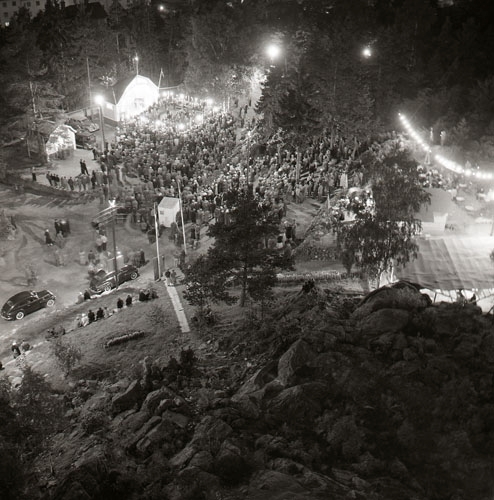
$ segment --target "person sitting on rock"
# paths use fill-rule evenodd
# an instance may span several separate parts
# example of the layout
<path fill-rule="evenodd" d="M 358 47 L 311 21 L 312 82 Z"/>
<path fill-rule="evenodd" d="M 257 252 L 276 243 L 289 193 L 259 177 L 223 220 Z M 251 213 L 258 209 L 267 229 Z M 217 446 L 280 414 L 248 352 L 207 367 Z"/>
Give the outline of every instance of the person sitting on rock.
<path fill-rule="evenodd" d="M 91 323 L 95 321 L 96 320 L 95 313 L 91 310 L 89 310 L 87 315 L 89 323 Z"/>
<path fill-rule="evenodd" d="M 137 299 L 141 302 L 143 302 L 147 300 L 145 292 L 142 288 L 139 293 L 139 298 Z"/>
<path fill-rule="evenodd" d="M 127 307 L 131 307 L 132 305 L 133 300 L 131 295 L 129 294 L 126 299 L 125 303 Z"/>
<path fill-rule="evenodd" d="M 119 298 L 117 301 L 117 309 L 119 310 L 123 308 L 124 304 L 123 300 L 121 299 L 123 298 Z"/>
<path fill-rule="evenodd" d="M 79 319 L 78 327 L 84 327 L 88 325 L 89 323 L 89 319 L 87 314 L 83 313 L 82 313 Z"/>
<path fill-rule="evenodd" d="M 105 315 L 104 311 L 102 307 L 101 307 L 97 310 L 96 317 L 97 320 L 104 319 Z"/>

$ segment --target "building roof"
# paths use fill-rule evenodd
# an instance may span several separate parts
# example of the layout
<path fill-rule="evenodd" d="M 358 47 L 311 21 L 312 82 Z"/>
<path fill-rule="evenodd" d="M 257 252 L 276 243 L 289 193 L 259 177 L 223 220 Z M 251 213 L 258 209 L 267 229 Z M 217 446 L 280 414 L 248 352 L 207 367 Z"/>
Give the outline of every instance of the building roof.
<path fill-rule="evenodd" d="M 85 13 L 87 17 L 94 20 L 101 19 L 106 19 L 108 16 L 102 4 L 98 2 L 88 2 L 84 1 L 73 5 L 69 5 L 64 8 L 64 14 L 66 18 L 72 19 L 77 17 L 81 13 Z"/>
<path fill-rule="evenodd" d="M 104 96 L 106 101 L 116 105 L 120 100 L 125 91 L 130 84 L 136 79 L 143 79 L 147 80 L 153 84 L 156 85 L 153 80 L 146 76 L 142 75 L 132 75 L 127 77 L 120 80 L 113 85 L 108 87 L 101 86 L 101 89 L 98 91 Z"/>
<path fill-rule="evenodd" d="M 452 236 L 442 238 L 422 239 L 417 242 L 419 246 L 418 257 L 403 268 L 396 268 L 395 273 L 397 278 L 419 283 L 425 288 L 432 290 L 487 289 L 493 288 L 494 280 L 494 266 L 490 258 L 490 254 L 494 247 L 494 237 L 460 237 Z"/>

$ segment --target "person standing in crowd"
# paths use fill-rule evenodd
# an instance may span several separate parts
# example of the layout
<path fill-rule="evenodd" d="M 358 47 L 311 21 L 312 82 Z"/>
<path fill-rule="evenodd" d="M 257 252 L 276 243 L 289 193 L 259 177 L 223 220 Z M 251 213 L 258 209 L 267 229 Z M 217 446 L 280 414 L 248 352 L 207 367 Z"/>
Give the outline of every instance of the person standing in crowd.
<path fill-rule="evenodd" d="M 31 168 L 32 181 L 35 182 L 37 181 L 37 175 L 34 167 Z"/>
<path fill-rule="evenodd" d="M 108 239 L 106 235 L 104 234 L 102 234 L 101 237 L 101 248 L 103 252 L 106 252 L 107 248 L 107 243 Z"/>
<path fill-rule="evenodd" d="M 19 346 L 15 340 L 14 340 L 12 344 L 11 351 L 12 349 L 14 359 L 21 355 L 21 351 Z"/>
<path fill-rule="evenodd" d="M 80 159 L 80 166 L 81 174 L 84 175 L 89 175 L 89 174 L 86 163 L 84 159 Z"/>
<path fill-rule="evenodd" d="M 50 234 L 48 229 L 46 229 L 44 233 L 45 240 L 45 244 L 49 246 L 53 246 L 54 242 Z"/>
<path fill-rule="evenodd" d="M 166 270 L 165 274 L 164 274 L 167 286 L 171 286 L 171 274 L 170 270 Z"/>

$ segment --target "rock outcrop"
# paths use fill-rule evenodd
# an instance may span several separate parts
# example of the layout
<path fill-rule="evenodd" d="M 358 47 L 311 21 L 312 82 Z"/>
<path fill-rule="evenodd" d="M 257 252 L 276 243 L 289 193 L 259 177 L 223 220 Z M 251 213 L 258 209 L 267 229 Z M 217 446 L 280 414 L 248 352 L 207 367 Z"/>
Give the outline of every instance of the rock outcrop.
<path fill-rule="evenodd" d="M 327 312 L 316 319 L 311 311 L 302 334 L 269 360 L 259 346 L 259 355 L 240 379 L 215 377 L 216 364 L 204 360 L 187 377 L 145 364 L 148 382 L 136 380 L 105 394 L 91 394 L 74 416 L 108 410 L 107 434 L 72 433 L 72 439 L 80 439 L 84 452 L 50 489 L 49 499 L 63 500 L 100 498 L 109 486 L 121 492 L 120 499 L 132 498 L 286 500 L 346 499 L 397 500 L 461 499 L 486 500 L 492 492 L 494 441 L 493 421 L 494 399 L 494 336 L 490 319 L 475 306 L 454 304 L 433 305 L 413 285 L 405 284 L 372 292 L 350 315 L 334 315 L 331 307 L 319 309 Z M 230 361 L 245 367 L 245 358 Z M 326 295 L 318 290 L 317 301 Z M 274 330 L 273 345 L 279 340 Z M 308 301 L 305 292 L 299 300 Z"/>

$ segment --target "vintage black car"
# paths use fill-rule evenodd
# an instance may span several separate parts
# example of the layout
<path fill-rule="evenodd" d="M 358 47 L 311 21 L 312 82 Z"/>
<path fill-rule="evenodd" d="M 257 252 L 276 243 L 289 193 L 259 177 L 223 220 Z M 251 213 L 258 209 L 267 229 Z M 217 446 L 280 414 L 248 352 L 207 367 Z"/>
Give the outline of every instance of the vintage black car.
<path fill-rule="evenodd" d="M 98 271 L 90 281 L 90 288 L 92 292 L 99 293 L 113 289 L 127 281 L 134 280 L 140 275 L 136 266 L 130 265 L 126 265 L 119 269 L 118 270 L 118 283 L 114 271 L 107 272 L 103 270 Z"/>
<path fill-rule="evenodd" d="M 23 291 L 11 297 L 3 306 L 0 313 L 1 317 L 7 320 L 21 320 L 26 315 L 46 307 L 51 307 L 55 305 L 56 296 L 48 290 L 43 290 L 39 291 Z"/>

